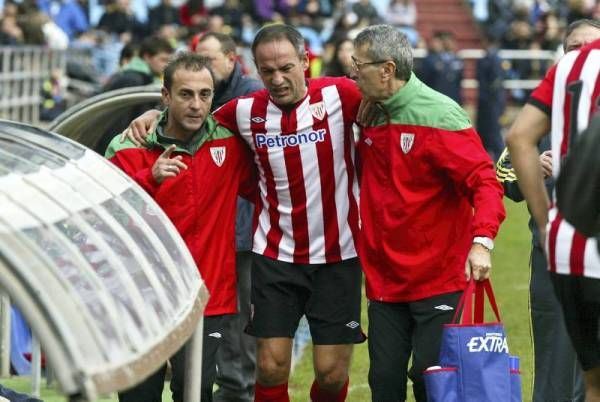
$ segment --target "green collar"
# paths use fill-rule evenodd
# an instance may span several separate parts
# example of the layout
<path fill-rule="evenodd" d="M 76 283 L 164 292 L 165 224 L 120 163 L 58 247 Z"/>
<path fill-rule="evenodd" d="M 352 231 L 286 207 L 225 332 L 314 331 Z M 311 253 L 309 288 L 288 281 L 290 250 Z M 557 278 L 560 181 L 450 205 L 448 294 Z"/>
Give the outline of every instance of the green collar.
<path fill-rule="evenodd" d="M 185 142 L 172 137 L 167 136 L 164 130 L 168 120 L 168 108 L 162 112 L 158 118 L 158 122 L 154 131 L 150 132 L 147 140 L 149 148 L 150 147 L 158 146 L 165 149 L 172 144 L 176 144 L 176 151 L 187 153 L 191 155 L 195 154 L 200 147 L 208 140 L 211 139 L 216 127 L 216 123 L 210 114 L 202 126 L 193 135 L 189 141 Z"/>
<path fill-rule="evenodd" d="M 395 107 L 400 107 L 404 106 L 417 96 L 418 92 L 423 88 L 423 84 L 412 71 L 411 76 L 404 86 L 389 98 L 382 102 L 383 106 L 387 109 L 391 109 Z"/>

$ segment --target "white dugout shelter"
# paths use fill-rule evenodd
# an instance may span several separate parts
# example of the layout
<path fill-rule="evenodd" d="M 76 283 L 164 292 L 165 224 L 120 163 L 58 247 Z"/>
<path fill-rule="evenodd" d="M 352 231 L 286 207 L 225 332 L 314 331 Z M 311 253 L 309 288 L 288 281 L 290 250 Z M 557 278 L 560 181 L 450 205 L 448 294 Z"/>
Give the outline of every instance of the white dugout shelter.
<path fill-rule="evenodd" d="M 167 217 L 146 193 L 118 169 L 94 152 L 71 140 L 37 128 L 7 121 L 0 121 L 0 288 L 22 312 L 41 344 L 49 365 L 63 392 L 72 401 L 95 400 L 98 395 L 128 388 L 153 372 L 191 337 L 188 382 L 186 386 L 186 401 L 199 401 L 203 311 L 208 295 L 197 268 L 183 241 Z"/>

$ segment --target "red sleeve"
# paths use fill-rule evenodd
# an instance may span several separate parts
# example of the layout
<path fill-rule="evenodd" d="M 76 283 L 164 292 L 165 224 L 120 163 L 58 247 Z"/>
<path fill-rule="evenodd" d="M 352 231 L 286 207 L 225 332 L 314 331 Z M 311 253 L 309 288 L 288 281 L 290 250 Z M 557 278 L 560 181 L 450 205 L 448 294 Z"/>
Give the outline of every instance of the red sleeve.
<path fill-rule="evenodd" d="M 489 237 L 493 239 L 497 234 L 499 227 L 505 216 L 505 211 L 502 199 L 503 195 L 503 189 L 497 179 L 492 161 L 482 145 L 479 136 L 473 128 L 469 127 L 463 130 L 457 131 L 434 130 L 428 145 L 434 164 L 447 173 L 458 189 L 467 195 L 474 210 L 474 215 L 472 225 L 472 235 Z"/>
<path fill-rule="evenodd" d="M 362 99 L 362 95 L 355 81 L 344 77 L 340 77 L 337 86 L 341 97 L 344 116 L 344 121 L 349 121 L 356 122 L 357 119 L 358 109 Z"/>
<path fill-rule="evenodd" d="M 529 103 L 538 108 L 548 115 L 551 115 L 552 104 L 554 83 L 557 65 L 553 65 L 544 78 L 537 87 L 532 93 L 528 102 Z"/>
<path fill-rule="evenodd" d="M 235 133 L 239 135 L 239 129 L 237 125 L 236 111 L 237 109 L 237 98 L 236 98 L 229 101 L 213 112 L 213 116 L 217 122 L 217 123 Z"/>
<path fill-rule="evenodd" d="M 251 202 L 256 203 L 258 193 L 257 191 L 258 187 L 256 169 L 251 151 L 239 137 L 235 137 L 239 144 L 238 149 L 239 149 L 240 185 L 238 195 Z"/>
<path fill-rule="evenodd" d="M 127 149 L 115 153 L 113 157 L 108 159 L 139 184 L 142 188 L 152 196 L 155 194 L 159 187 L 152 174 L 152 168 L 151 167 L 144 166 L 141 154 L 140 149 Z"/>

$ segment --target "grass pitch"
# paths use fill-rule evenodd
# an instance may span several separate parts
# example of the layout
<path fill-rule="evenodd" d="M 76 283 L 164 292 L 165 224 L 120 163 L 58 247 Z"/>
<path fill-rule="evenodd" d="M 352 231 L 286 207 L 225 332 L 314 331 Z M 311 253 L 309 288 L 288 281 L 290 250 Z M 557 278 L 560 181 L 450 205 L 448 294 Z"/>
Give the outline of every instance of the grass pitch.
<path fill-rule="evenodd" d="M 506 200 L 507 217 L 500 230 L 493 253 L 493 266 L 492 279 L 502 319 L 506 326 L 510 351 L 520 357 L 523 389 L 523 401 L 531 400 L 533 354 L 531 342 L 528 299 L 530 236 L 527 226 L 528 214 L 524 203 L 518 204 Z M 355 346 L 348 399 L 347 402 L 369 402 L 371 398 L 367 380 L 368 364 L 367 344 Z M 289 385 L 292 402 L 306 402 L 310 400 L 308 393 L 313 380 L 312 356 L 308 349 L 294 372 Z M 0 383 L 21 392 L 27 392 L 32 389 L 28 378 L 12 378 L 10 379 L 0 379 Z M 41 398 L 46 402 L 62 402 L 66 399 L 54 388 L 48 388 L 43 385 Z M 366 300 L 363 300 L 363 323 L 368 326 L 366 315 Z M 171 401 L 170 392 L 164 391 L 163 401 Z M 114 395 L 99 400 L 105 402 L 118 400 Z M 408 401 L 414 402 L 410 387 Z"/>

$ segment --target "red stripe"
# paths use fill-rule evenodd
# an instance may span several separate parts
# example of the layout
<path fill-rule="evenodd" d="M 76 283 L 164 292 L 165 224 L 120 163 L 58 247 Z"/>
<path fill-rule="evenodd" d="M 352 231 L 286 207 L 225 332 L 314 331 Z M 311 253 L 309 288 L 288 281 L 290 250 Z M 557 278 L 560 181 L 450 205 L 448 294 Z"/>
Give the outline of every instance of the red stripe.
<path fill-rule="evenodd" d="M 266 198 L 266 205 L 262 206 L 268 210 L 270 222 L 270 228 L 267 234 L 267 245 L 263 255 L 277 260 L 279 253 L 279 244 L 283 235 L 279 225 L 280 216 L 278 210 L 278 200 L 273 173 L 268 158 L 268 148 L 265 147 L 261 149 L 256 148 L 256 154 L 258 155 L 261 166 L 264 172 L 267 193 Z M 251 116 L 260 116 L 266 119 L 266 113 L 268 102 L 253 102 Z M 256 133 L 266 133 L 265 121 L 257 122 L 251 121 L 251 129 L 254 143 L 256 144 Z"/>
<path fill-rule="evenodd" d="M 584 272 L 584 257 L 586 242 L 586 238 L 578 232 L 576 230 L 573 236 L 572 243 L 570 254 L 570 274 L 577 276 L 582 276 Z"/>
<path fill-rule="evenodd" d="M 600 110 L 600 75 L 599 75 L 596 80 L 593 93 L 592 94 L 590 109 L 590 117 Z"/>
<path fill-rule="evenodd" d="M 284 158 L 292 207 L 291 217 L 293 234 L 295 245 L 293 256 L 294 255 L 294 263 L 309 263 L 309 256 L 308 225 L 307 206 L 307 201 L 302 162 L 300 151 L 300 146 L 288 146 L 283 149 L 284 154 Z M 292 135 L 296 134 L 297 126 L 297 108 L 290 111 L 282 111 L 283 115 L 282 119 L 281 128 L 282 135 Z"/>
<path fill-rule="evenodd" d="M 563 107 L 563 115 L 564 119 L 563 134 L 560 151 L 560 156 L 566 155 L 569 144 L 569 131 L 571 119 L 570 112 L 572 97 L 571 93 L 567 89 L 568 84 L 579 79 L 586 58 L 588 53 L 579 54 L 568 75 L 565 86 L 562 90 L 565 91 L 565 97 Z"/>
<path fill-rule="evenodd" d="M 358 204 L 359 200 L 356 199 L 353 190 L 353 185 L 356 179 L 358 181 L 355 164 L 352 159 L 353 150 L 351 145 L 354 141 L 354 133 L 352 128 L 352 124 L 345 121 L 344 124 L 344 155 L 347 177 L 348 175 L 348 199 L 349 205 L 348 222 L 352 235 L 355 249 L 358 249 L 359 225 L 359 211 Z"/>
<path fill-rule="evenodd" d="M 341 250 L 339 242 L 339 226 L 335 196 L 336 185 L 334 174 L 335 171 L 333 157 L 333 149 L 331 135 L 331 127 L 329 127 L 328 114 L 321 122 L 315 122 L 315 128 L 324 128 L 329 135 L 325 139 L 325 141 L 318 143 L 316 149 L 320 173 L 321 189 L 321 199 L 323 211 L 324 230 L 324 234 L 326 257 L 326 262 L 333 262 L 341 260 Z M 321 91 L 312 95 L 322 97 Z M 316 97 L 312 102 L 317 102 Z"/>
<path fill-rule="evenodd" d="M 556 272 L 556 256 L 557 236 L 559 227 L 563 217 L 559 214 L 557 214 L 556 219 L 551 223 L 550 228 L 548 235 L 548 246 L 549 272 Z"/>

